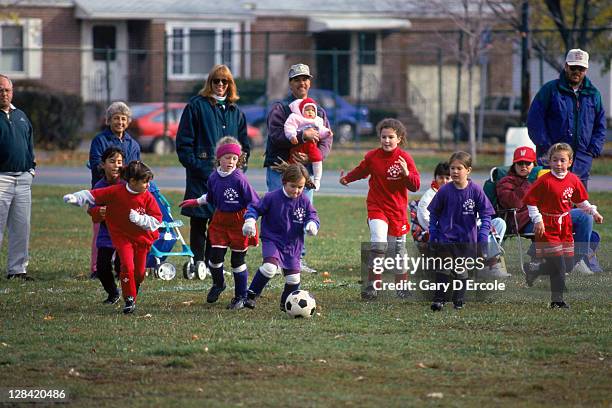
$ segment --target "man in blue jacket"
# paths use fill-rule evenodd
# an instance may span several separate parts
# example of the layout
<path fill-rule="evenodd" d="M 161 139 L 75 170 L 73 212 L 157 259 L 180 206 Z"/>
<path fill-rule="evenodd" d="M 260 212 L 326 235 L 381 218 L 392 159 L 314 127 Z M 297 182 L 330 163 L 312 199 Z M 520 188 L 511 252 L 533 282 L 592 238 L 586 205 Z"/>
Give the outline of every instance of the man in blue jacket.
<path fill-rule="evenodd" d="M 29 244 L 31 209 L 31 188 L 35 166 L 33 146 L 33 128 L 25 113 L 12 105 L 13 89 L 12 83 L 8 77 L 0 74 L 0 129 L 0 247 L 2 243 L 5 228 L 8 227 L 8 262 L 7 279 L 18 278 L 26 280 L 33 280 L 27 274 L 27 267 L 29 260 Z"/>
<path fill-rule="evenodd" d="M 571 171 L 576 174 L 587 188 L 593 158 L 599 157 L 602 152 L 606 134 L 606 118 L 600 93 L 586 76 L 589 65 L 589 54 L 581 49 L 572 49 L 567 54 L 564 69 L 559 78 L 545 84 L 536 95 L 529 110 L 527 122 L 529 137 L 537 147 L 538 164 L 548 164 L 542 161 L 549 147 L 555 143 L 562 142 L 568 143 L 574 150 L 574 160 Z"/>

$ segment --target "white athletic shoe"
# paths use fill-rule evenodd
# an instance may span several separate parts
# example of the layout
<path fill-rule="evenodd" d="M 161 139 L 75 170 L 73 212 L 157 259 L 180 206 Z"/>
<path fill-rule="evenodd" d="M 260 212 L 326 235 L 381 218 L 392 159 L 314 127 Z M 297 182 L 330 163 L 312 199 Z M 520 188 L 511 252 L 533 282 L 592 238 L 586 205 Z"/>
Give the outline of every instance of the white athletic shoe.
<path fill-rule="evenodd" d="M 574 267 L 572 270 L 572 273 L 578 273 L 588 275 L 593 275 L 594 273 L 588 266 L 584 260 L 580 260 Z"/>

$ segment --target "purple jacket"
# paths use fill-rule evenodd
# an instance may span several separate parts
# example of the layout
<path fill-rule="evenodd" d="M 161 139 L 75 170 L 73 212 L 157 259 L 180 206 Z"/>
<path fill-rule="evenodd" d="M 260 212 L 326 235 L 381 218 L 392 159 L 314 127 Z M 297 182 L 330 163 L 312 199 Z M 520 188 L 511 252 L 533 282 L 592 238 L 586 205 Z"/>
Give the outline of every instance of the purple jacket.
<path fill-rule="evenodd" d="M 262 217 L 260 236 L 262 242 L 268 241 L 274 244 L 279 252 L 283 253 L 286 258 L 299 259 L 304 245 L 304 228 L 309 221 L 314 221 L 318 228 L 320 224 L 316 209 L 312 205 L 309 199 L 303 194 L 294 199 L 287 197 L 281 188 L 265 194 L 264 198 L 257 203 L 249 205 L 244 219 Z"/>
<path fill-rule="evenodd" d="M 267 127 L 268 131 L 265 156 L 264 161 L 264 167 L 269 167 L 278 161 L 278 157 L 288 162 L 290 149 L 294 146 L 285 136 L 284 125 L 291 112 L 288 104 L 297 98 L 291 95 L 283 101 L 275 103 L 272 107 L 267 118 Z M 328 155 L 331 149 L 333 138 L 329 137 L 321 140 L 318 146 L 324 159 Z M 323 120 L 325 127 L 331 129 L 326 113 L 323 108 L 317 105 L 317 113 Z M 303 144 L 302 132 L 298 130 L 297 137 L 299 142 Z"/>
<path fill-rule="evenodd" d="M 99 231 L 96 240 L 96 248 L 114 248 L 108 229 L 104 221 L 101 221 Z M 96 183 L 93 189 L 98 189 L 108 187 L 112 185 L 107 182 L 106 178 L 102 178 Z M 91 210 L 97 207 L 94 205 L 90 207 L 90 211 Z M 122 180 L 120 180 L 119 183 L 124 184 L 126 183 Z"/>
<path fill-rule="evenodd" d="M 458 189 L 452 182 L 442 186 L 427 208 L 430 212 L 430 238 L 431 242 L 454 243 L 481 243 L 486 242 L 490 231 L 491 216 L 495 214 L 493 207 L 480 186 L 469 180 L 468 185 L 465 189 Z M 481 221 L 481 227 L 477 230 L 477 216 Z"/>
<path fill-rule="evenodd" d="M 210 176 L 207 183 L 208 192 L 207 201 L 211 204 L 218 210 L 224 212 L 237 212 L 246 208 L 250 204 L 255 204 L 259 202 L 259 196 L 249 183 L 246 177 L 240 169 L 236 169 L 228 176 L 222 178 L 216 170 Z"/>

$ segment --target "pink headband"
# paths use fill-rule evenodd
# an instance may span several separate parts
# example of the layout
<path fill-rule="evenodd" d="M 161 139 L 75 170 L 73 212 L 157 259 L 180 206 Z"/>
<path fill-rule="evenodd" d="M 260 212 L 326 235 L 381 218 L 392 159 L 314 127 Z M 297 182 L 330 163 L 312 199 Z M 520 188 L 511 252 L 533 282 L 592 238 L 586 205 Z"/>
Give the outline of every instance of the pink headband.
<path fill-rule="evenodd" d="M 238 156 L 242 155 L 241 154 L 241 149 L 240 145 L 233 143 L 228 143 L 222 145 L 218 147 L 216 151 L 216 155 L 217 159 L 221 158 L 223 155 L 228 154 L 234 154 Z"/>

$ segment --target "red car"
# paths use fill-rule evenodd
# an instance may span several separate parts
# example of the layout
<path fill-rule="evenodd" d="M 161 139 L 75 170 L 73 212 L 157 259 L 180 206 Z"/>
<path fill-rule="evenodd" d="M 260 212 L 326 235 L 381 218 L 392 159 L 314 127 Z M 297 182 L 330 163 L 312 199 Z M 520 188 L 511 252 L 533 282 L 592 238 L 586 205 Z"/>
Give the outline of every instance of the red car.
<path fill-rule="evenodd" d="M 152 103 L 139 103 L 130 105 L 132 112 L 132 121 L 129 126 L 128 131 L 139 143 L 143 151 L 150 151 L 159 155 L 171 153 L 175 148 L 175 141 L 179 123 L 185 104 L 176 102 L 168 102 L 168 131 L 164 135 L 164 118 L 163 103 L 159 102 Z M 263 138 L 259 130 L 253 126 L 247 125 L 247 133 L 252 147 L 263 145 Z"/>

